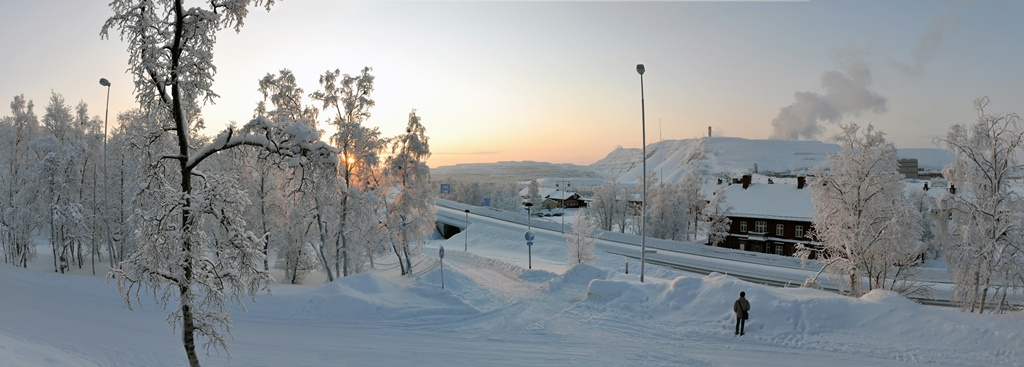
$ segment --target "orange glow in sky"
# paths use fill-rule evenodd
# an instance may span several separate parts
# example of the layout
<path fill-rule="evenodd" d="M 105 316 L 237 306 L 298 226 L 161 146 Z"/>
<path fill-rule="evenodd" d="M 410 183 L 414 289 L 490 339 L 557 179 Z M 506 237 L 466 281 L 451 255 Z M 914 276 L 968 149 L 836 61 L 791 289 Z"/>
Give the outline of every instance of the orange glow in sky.
<path fill-rule="evenodd" d="M 785 113 L 875 125 L 901 148 L 932 147 L 953 123 L 969 123 L 975 118 L 972 100 L 989 95 L 991 112 L 1024 112 L 1024 73 L 1019 72 L 1024 53 L 1023 3 L 1019 1 L 964 2 L 955 1 L 671 2 L 432 2 L 327 1 L 279 1 L 269 13 L 253 8 L 240 33 L 222 32 L 215 47 L 216 79 L 214 89 L 221 97 L 202 111 L 211 135 L 231 121 L 247 122 L 260 98 L 256 82 L 264 75 L 290 68 L 308 94 L 317 90 L 319 75 L 330 69 L 356 75 L 363 66 L 373 67 L 376 106 L 366 125 L 379 127 L 386 137 L 403 133 L 411 109 L 421 116 L 432 150 L 429 166 L 527 160 L 589 165 L 618 147 L 641 146 L 640 78 L 634 65 L 644 63 L 647 142 L 705 136 L 710 125 L 716 135 L 765 140 L 777 129 L 772 123 Z M 111 121 L 134 104 L 125 48 L 115 34 L 109 41 L 98 38 L 101 25 L 111 13 L 104 2 L 74 1 L 55 6 L 44 1 L 6 3 L 0 18 L 0 45 L 6 56 L 0 58 L 0 98 L 8 102 L 19 93 L 36 102 L 35 112 L 41 116 L 51 90 L 62 94 L 70 104 L 87 101 L 91 114 L 102 116 L 107 90 L 97 83 L 101 77 L 111 80 Z M 831 116 L 808 110 L 805 101 L 825 103 L 845 111 Z M 821 130 L 815 138 L 828 141 L 835 123 L 822 120 L 802 131 Z"/>

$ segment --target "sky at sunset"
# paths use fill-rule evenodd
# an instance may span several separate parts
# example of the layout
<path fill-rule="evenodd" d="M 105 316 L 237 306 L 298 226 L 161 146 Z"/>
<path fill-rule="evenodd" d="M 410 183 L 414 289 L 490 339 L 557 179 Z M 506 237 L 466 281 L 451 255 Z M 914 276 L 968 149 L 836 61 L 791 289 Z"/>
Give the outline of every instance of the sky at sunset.
<path fill-rule="evenodd" d="M 830 139 L 841 120 L 875 125 L 901 148 L 931 148 L 953 123 L 971 123 L 976 115 L 971 102 L 982 95 L 990 97 L 989 113 L 1024 112 L 1024 1 L 616 2 L 483 2 L 279 0 L 270 13 L 253 8 L 241 33 L 221 32 L 215 51 L 217 104 L 203 108 L 210 135 L 230 121 L 248 122 L 259 99 L 256 81 L 269 72 L 292 69 L 307 94 L 317 91 L 319 75 L 330 69 L 356 75 L 364 65 L 374 68 L 376 106 L 367 125 L 378 126 L 387 137 L 403 132 L 409 112 L 415 109 L 430 136 L 431 166 L 518 160 L 591 164 L 617 147 L 641 147 L 640 77 L 634 67 L 642 62 L 648 142 L 706 136 L 709 125 L 716 135 L 760 139 Z M 6 106 L 18 93 L 35 102 L 35 114 L 42 115 L 51 91 L 62 94 L 72 106 L 82 99 L 90 105 L 90 114 L 102 116 L 107 90 L 97 82 L 103 76 L 111 81 L 110 119 L 134 105 L 125 47 L 116 34 L 104 41 L 98 34 L 110 11 L 105 1 L 6 0 L 0 13 L 0 96 L 5 106 L 0 116 L 11 114 Z"/>

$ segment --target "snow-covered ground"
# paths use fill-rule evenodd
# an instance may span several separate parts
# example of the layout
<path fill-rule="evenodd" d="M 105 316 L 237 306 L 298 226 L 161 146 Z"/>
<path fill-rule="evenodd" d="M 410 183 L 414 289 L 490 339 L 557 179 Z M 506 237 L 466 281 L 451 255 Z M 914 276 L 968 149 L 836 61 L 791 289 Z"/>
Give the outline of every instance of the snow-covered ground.
<path fill-rule="evenodd" d="M 635 260 L 624 274 L 625 258 L 601 252 L 594 266 L 565 267 L 566 244 L 554 235 L 538 236 L 529 261 L 521 231 L 474 222 L 468 232 L 426 244 L 416 259 L 413 276 L 400 276 L 396 268 L 380 262 L 377 270 L 318 285 L 273 285 L 273 295 L 259 295 L 245 313 L 235 307 L 230 354 L 200 355 L 204 365 L 225 366 L 701 366 L 1024 366 L 1024 314 L 976 315 L 945 308 L 921 306 L 893 293 L 873 292 L 859 299 L 808 289 L 767 287 L 720 274 L 697 276 L 648 264 L 645 283 L 639 282 Z M 146 302 L 132 312 L 125 309 L 114 288 L 100 277 L 46 273 L 42 259 L 31 271 L 0 264 L 0 366 L 187 366 L 178 335 L 165 323 L 166 312 Z M 734 336 L 731 304 L 742 290 L 753 305 L 745 337 Z M 443 277 L 438 257 L 438 246 L 445 246 Z"/>

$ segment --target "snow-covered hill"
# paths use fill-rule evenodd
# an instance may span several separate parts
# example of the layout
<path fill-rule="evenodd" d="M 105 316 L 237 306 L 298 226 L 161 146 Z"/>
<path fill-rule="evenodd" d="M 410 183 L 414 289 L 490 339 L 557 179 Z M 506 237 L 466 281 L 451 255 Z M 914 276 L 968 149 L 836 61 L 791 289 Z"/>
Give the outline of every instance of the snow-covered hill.
<path fill-rule="evenodd" d="M 756 140 L 727 137 L 708 137 L 704 138 L 680 140 L 667 140 L 647 145 L 647 164 L 648 170 L 658 175 L 660 179 L 670 182 L 678 182 L 687 169 L 685 162 L 696 158 L 694 162 L 707 176 L 736 177 L 743 174 L 756 171 L 760 173 L 799 173 L 808 171 L 810 168 L 824 163 L 827 155 L 838 151 L 838 145 L 812 141 Z M 642 175 L 641 162 L 641 150 L 637 148 L 618 148 L 603 159 L 591 165 L 594 170 L 616 177 L 622 182 L 635 182 Z"/>
<path fill-rule="evenodd" d="M 806 173 L 813 167 L 826 164 L 826 158 L 840 149 L 839 145 L 814 141 L 762 140 L 725 137 L 707 137 L 698 139 L 670 140 L 649 144 L 647 148 L 647 169 L 667 182 L 678 182 L 687 170 L 685 163 L 700 153 L 704 155 L 693 163 L 698 166 L 706 176 L 735 177 L 748 173 L 791 175 Z M 610 177 L 617 177 L 620 182 L 636 182 L 641 175 L 641 150 L 637 148 L 619 148 L 589 167 Z M 898 149 L 899 158 L 915 158 L 919 160 L 919 167 L 927 171 L 938 172 L 951 161 L 952 155 L 948 150 L 938 149 L 917 148 L 913 149 Z"/>
<path fill-rule="evenodd" d="M 663 181 L 678 182 L 689 168 L 684 164 L 692 159 L 706 177 L 737 177 L 743 174 L 755 172 L 766 175 L 794 175 L 808 172 L 813 167 L 825 164 L 827 156 L 838 152 L 839 145 L 815 141 L 763 140 L 727 137 L 706 137 L 697 139 L 669 140 L 649 144 L 647 148 L 647 170 L 653 172 Z M 557 177 L 566 177 L 616 179 L 621 182 L 637 182 L 642 173 L 641 164 L 642 149 L 618 147 L 604 158 L 588 166 L 534 162 L 502 162 L 487 164 L 463 164 L 433 168 L 431 173 L 434 178 L 460 178 L 490 181 L 527 181 L 534 178 Z M 941 149 L 914 148 L 910 149 L 899 149 L 899 158 L 915 158 L 919 160 L 919 168 L 927 171 L 938 172 L 952 160 L 949 150 Z"/>

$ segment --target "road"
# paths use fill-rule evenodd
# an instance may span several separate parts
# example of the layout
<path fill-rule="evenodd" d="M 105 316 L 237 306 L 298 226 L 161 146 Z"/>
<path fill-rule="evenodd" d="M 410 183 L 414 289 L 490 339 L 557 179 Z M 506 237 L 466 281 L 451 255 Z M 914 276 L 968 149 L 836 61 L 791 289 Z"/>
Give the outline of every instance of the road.
<path fill-rule="evenodd" d="M 820 265 L 813 262 L 803 263 L 796 258 L 713 247 L 695 243 L 647 238 L 645 244 L 648 252 L 645 257 L 648 264 L 664 266 L 698 274 L 723 273 L 754 283 L 783 287 L 793 287 L 802 285 L 804 280 L 814 276 L 820 269 Z M 468 222 L 499 226 L 511 229 L 522 228 L 527 225 L 525 215 L 479 207 L 437 199 L 438 221 L 462 228 L 466 225 L 467 217 L 465 210 L 469 208 Z M 919 303 L 937 306 L 953 306 L 949 299 L 952 292 L 952 285 L 943 269 L 924 268 L 919 278 L 921 282 L 930 286 L 934 293 L 928 296 L 908 296 Z M 640 259 L 639 237 L 635 235 L 601 231 L 595 249 L 634 259 Z M 561 223 L 533 219 L 530 224 L 537 236 L 561 236 Z M 824 289 L 835 292 L 839 291 L 838 286 L 827 281 L 821 275 L 820 280 Z"/>

